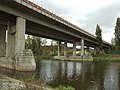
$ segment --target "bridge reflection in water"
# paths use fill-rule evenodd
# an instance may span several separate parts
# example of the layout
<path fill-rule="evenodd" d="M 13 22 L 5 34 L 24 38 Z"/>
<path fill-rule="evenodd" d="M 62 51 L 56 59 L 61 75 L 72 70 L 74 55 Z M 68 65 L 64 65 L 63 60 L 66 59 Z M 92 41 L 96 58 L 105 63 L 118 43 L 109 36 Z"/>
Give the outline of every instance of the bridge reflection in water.
<path fill-rule="evenodd" d="M 38 63 L 36 72 L 22 72 L 24 73 L 13 71 L 14 70 L 9 70 L 9 71 L 4 69 L 0 69 L 0 73 L 7 74 L 12 77 L 14 76 L 19 79 L 24 78 L 32 78 L 33 82 L 36 81 L 36 82 L 41 81 L 39 82 L 45 83 L 51 86 L 52 87 L 56 87 L 60 85 L 71 86 L 75 87 L 76 89 L 77 90 L 119 90 L 120 88 L 120 63 L 118 62 L 100 62 L 102 63 L 94 62 L 81 62 L 63 61 L 53 61 L 43 60 Z"/>

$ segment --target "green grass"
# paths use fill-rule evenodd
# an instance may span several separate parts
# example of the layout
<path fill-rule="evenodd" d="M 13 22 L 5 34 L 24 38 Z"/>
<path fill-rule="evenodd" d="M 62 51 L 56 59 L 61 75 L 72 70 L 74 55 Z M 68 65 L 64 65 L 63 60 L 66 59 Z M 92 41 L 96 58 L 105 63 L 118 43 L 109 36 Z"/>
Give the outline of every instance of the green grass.
<path fill-rule="evenodd" d="M 75 90 L 75 88 L 71 86 L 67 86 L 67 87 L 61 85 L 54 90 Z"/>
<path fill-rule="evenodd" d="M 93 56 L 93 61 L 116 61 L 120 62 L 120 55 L 118 54 L 101 54 Z"/>
<path fill-rule="evenodd" d="M 35 56 L 35 61 L 46 60 L 54 60 L 54 55 L 43 55 L 39 56 Z"/>

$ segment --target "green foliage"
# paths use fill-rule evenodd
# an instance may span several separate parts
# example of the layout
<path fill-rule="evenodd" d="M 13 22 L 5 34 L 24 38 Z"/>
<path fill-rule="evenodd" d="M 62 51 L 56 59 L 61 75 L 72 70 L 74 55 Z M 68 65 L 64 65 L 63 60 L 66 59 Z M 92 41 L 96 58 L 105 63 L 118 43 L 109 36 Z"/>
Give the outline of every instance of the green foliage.
<path fill-rule="evenodd" d="M 34 55 L 37 56 L 42 56 L 40 55 L 44 56 L 42 55 L 46 56 L 53 55 L 53 54 L 57 54 L 57 45 L 53 45 L 53 41 L 51 41 L 51 45 L 48 46 L 46 45 L 47 41 L 45 38 L 38 37 L 34 36 L 28 35 L 25 41 L 25 48 L 27 49 L 31 49 L 32 50 Z"/>
<path fill-rule="evenodd" d="M 102 45 L 102 30 L 98 24 L 97 24 L 96 28 L 96 32 L 95 32 L 97 40 L 98 40 L 99 44 L 99 49 L 101 52 L 103 48 Z"/>
<path fill-rule="evenodd" d="M 65 86 L 60 85 L 59 87 L 54 90 L 74 90 L 76 89 L 70 86 L 65 87 Z"/>
<path fill-rule="evenodd" d="M 114 54 L 97 54 L 99 55 L 95 55 L 93 58 L 93 61 L 116 61 L 114 62 L 119 61 L 120 63 L 120 55 Z"/>
<path fill-rule="evenodd" d="M 115 51 L 115 45 L 112 45 L 112 51 Z"/>
<path fill-rule="evenodd" d="M 56 55 L 52 56 L 54 55 L 46 55 L 48 56 L 44 55 L 40 55 L 42 56 L 35 56 L 35 61 L 46 60 L 54 60 L 54 56 Z"/>
<path fill-rule="evenodd" d="M 43 46 L 47 43 L 46 39 L 45 39 L 38 37 L 34 36 L 30 36 L 28 35 L 26 40 L 25 41 L 25 48 L 28 49 L 32 49 L 33 53 L 35 54 L 33 55 L 41 55 L 43 52 Z"/>
<path fill-rule="evenodd" d="M 115 31 L 114 36 L 115 34 L 115 51 L 120 51 L 120 18 L 118 17 L 116 22 Z"/>
<path fill-rule="evenodd" d="M 97 39 L 101 39 L 102 37 L 101 31 L 102 33 L 102 31 L 99 25 L 97 23 L 96 30 L 96 34 L 95 32 Z"/>

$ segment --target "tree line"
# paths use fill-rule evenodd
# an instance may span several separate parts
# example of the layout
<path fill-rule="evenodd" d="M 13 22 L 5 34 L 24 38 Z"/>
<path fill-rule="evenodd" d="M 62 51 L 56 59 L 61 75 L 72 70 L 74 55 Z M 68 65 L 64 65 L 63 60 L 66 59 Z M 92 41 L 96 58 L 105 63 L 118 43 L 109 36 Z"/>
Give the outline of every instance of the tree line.
<path fill-rule="evenodd" d="M 120 52 L 120 18 L 118 17 L 116 21 L 116 23 L 114 31 L 115 38 L 113 40 L 114 44 L 112 46 L 112 51 L 115 51 Z M 103 47 L 102 36 L 102 30 L 98 24 L 97 24 L 96 28 L 96 32 L 95 32 L 97 40 L 98 40 L 99 44 L 97 52 L 99 53 L 103 51 Z"/>
<path fill-rule="evenodd" d="M 47 39 L 45 38 L 35 36 L 29 35 L 28 34 L 25 40 L 25 49 L 31 49 L 32 50 L 34 55 L 36 56 L 47 55 L 53 55 L 57 54 L 57 42 L 54 41 L 54 46 L 53 44 L 53 40 L 50 42 L 48 42 L 52 45 L 47 45 Z"/>

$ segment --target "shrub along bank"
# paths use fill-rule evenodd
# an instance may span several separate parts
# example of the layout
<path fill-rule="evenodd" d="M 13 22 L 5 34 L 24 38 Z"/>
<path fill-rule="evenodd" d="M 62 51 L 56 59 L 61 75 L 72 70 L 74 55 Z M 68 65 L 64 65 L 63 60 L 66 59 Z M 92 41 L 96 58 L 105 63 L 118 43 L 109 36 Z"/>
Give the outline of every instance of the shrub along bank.
<path fill-rule="evenodd" d="M 35 61 L 46 60 L 54 60 L 54 55 L 43 55 L 39 56 L 35 56 Z"/>
<path fill-rule="evenodd" d="M 120 59 L 120 54 L 97 54 L 99 55 L 94 55 L 93 57 L 93 61 L 118 61 L 119 63 Z"/>

